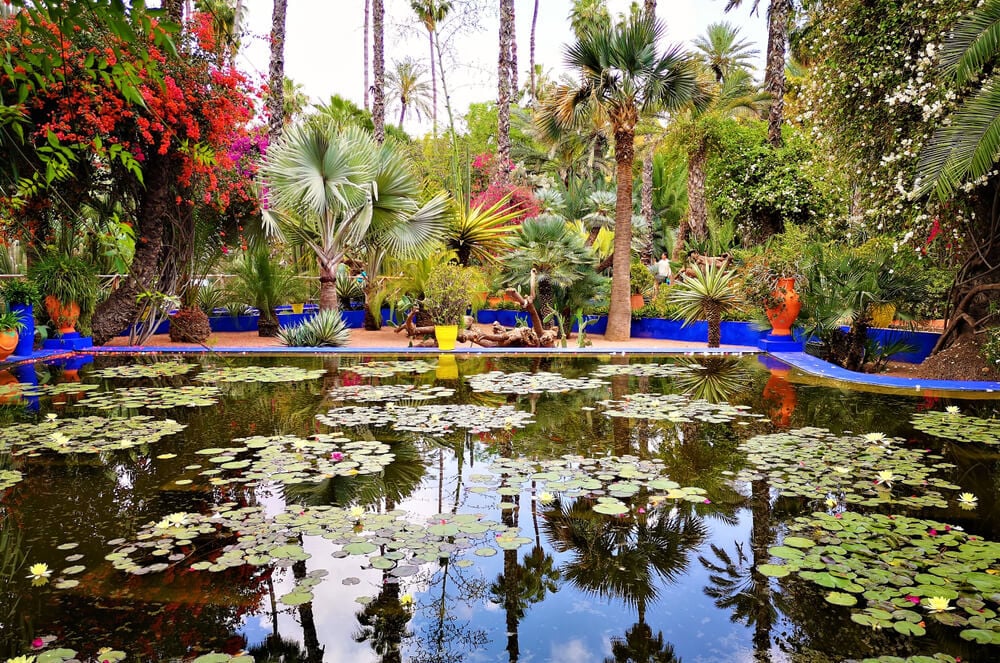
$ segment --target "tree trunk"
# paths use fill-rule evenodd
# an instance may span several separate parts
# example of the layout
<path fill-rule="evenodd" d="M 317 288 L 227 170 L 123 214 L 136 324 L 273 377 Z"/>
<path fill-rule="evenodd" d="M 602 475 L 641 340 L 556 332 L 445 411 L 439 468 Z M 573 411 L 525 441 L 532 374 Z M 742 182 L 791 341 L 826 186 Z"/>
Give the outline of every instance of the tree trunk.
<path fill-rule="evenodd" d="M 281 136 L 284 126 L 284 49 L 286 25 L 287 0 L 274 0 L 273 5 L 269 75 L 268 106 L 269 116 L 269 127 L 268 136 L 270 144 L 274 144 Z"/>
<path fill-rule="evenodd" d="M 510 169 L 510 115 L 512 71 L 511 66 L 514 20 L 513 0 L 500 0 L 500 21 L 499 44 L 498 73 L 498 103 L 497 162 L 496 181 L 504 185 L 508 180 Z"/>
<path fill-rule="evenodd" d="M 373 64 L 374 86 L 372 106 L 372 116 L 374 128 L 373 137 L 377 143 L 382 144 L 385 139 L 385 83 L 384 60 L 384 7 L 383 0 L 372 0 L 373 54 Z"/>
<path fill-rule="evenodd" d="M 617 199 L 616 203 L 614 247 L 612 266 L 612 281 L 608 319 L 605 338 L 612 341 L 624 341 L 630 338 L 631 311 L 630 300 L 630 273 L 632 228 L 631 224 L 633 179 L 632 170 L 634 158 L 634 122 L 627 122 L 624 127 L 616 128 L 614 133 L 617 186 Z"/>
<path fill-rule="evenodd" d="M 653 212 L 653 168 L 654 146 L 650 145 L 644 154 L 642 174 L 641 205 L 641 212 L 646 221 L 648 229 L 648 237 L 643 247 L 642 258 L 643 262 L 648 265 L 653 263 L 654 257 L 653 245 L 654 235 Z"/>
<path fill-rule="evenodd" d="M 647 18 L 655 18 L 656 4 L 656 0 L 644 0 L 644 11 Z"/>
<path fill-rule="evenodd" d="M 406 101 L 401 99 L 401 109 L 399 119 L 399 128 L 402 132 L 403 129 L 403 125 L 405 117 L 406 109 Z"/>
<path fill-rule="evenodd" d="M 136 320 L 140 307 L 138 296 L 154 288 L 158 271 L 159 259 L 163 246 L 162 240 L 165 226 L 169 223 L 173 194 L 172 184 L 174 180 L 169 158 L 154 153 L 147 163 L 144 173 L 146 187 L 138 212 L 134 256 L 127 276 L 116 290 L 96 308 L 92 323 L 92 334 L 96 345 L 104 345 Z"/>
<path fill-rule="evenodd" d="M 438 132 L 437 107 L 438 107 L 437 98 L 437 84 L 435 60 L 434 45 L 434 30 L 428 30 L 430 53 L 430 72 L 432 80 L 432 117 L 433 135 L 436 139 Z"/>
<path fill-rule="evenodd" d="M 446 82 L 445 71 L 439 39 L 435 30 L 434 37 L 434 45 L 437 53 L 438 63 L 438 69 L 447 112 L 449 121 L 449 129 L 454 141 L 455 128 L 453 112 L 450 102 L 450 97 Z"/>
<path fill-rule="evenodd" d="M 539 5 L 539 0 L 534 0 L 530 37 L 529 54 L 529 90 L 530 100 L 533 105 L 537 99 L 535 64 L 535 39 Z"/>
<path fill-rule="evenodd" d="M 791 11 L 791 0 L 771 0 L 768 12 L 768 42 L 764 86 L 765 91 L 771 95 L 772 99 L 768 120 L 768 139 L 772 146 L 780 147 L 782 143 L 781 130 L 783 119 L 783 99 L 786 85 L 785 74 L 785 56 L 789 19 Z"/>
<path fill-rule="evenodd" d="M 179 24 L 183 22 L 184 6 L 183 0 L 162 0 L 161 7 L 165 12 L 169 20 Z"/>
<path fill-rule="evenodd" d="M 319 260 L 320 291 L 319 306 L 319 311 L 328 310 L 337 310 L 339 306 L 338 296 L 336 290 L 336 266 L 324 265 L 324 261 Z"/>
<path fill-rule="evenodd" d="M 364 50 L 363 59 L 363 87 L 364 85 L 363 96 L 364 108 L 366 111 L 370 110 L 369 95 L 369 56 L 370 8 L 371 0 L 365 0 L 364 9 L 364 27 L 363 46 Z"/>
<path fill-rule="evenodd" d="M 717 306 L 712 306 L 707 313 L 708 333 L 707 342 L 708 348 L 716 348 L 720 347 L 721 341 L 721 312 Z"/>
<path fill-rule="evenodd" d="M 705 171 L 707 160 L 707 147 L 704 140 L 688 154 L 688 180 L 687 184 L 688 198 L 688 223 L 691 232 L 696 239 L 704 239 L 707 234 L 708 224 L 707 204 L 705 198 L 705 182 L 706 176 Z"/>

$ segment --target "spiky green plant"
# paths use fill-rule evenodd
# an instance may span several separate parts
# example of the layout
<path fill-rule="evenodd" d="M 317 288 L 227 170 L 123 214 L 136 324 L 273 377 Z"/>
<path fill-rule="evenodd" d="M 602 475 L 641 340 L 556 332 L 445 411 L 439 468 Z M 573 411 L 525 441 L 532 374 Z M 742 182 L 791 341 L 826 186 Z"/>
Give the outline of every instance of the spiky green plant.
<path fill-rule="evenodd" d="M 460 264 L 467 266 L 474 260 L 482 264 L 489 264 L 496 261 L 509 245 L 508 237 L 517 228 L 509 223 L 522 212 L 515 208 L 508 207 L 510 198 L 508 194 L 489 207 L 484 209 L 482 205 L 472 207 L 467 203 L 458 203 L 445 237 L 445 245 L 456 252 Z"/>
<path fill-rule="evenodd" d="M 313 317 L 306 321 L 296 325 L 280 328 L 277 334 L 278 340 L 284 345 L 291 347 L 341 347 L 349 344 L 351 332 L 346 322 L 337 310 L 321 310 Z"/>
<path fill-rule="evenodd" d="M 704 270 L 697 265 L 693 269 L 694 274 L 683 281 L 671 286 L 669 301 L 676 306 L 685 326 L 697 320 L 704 319 L 708 321 L 708 347 L 714 348 L 720 346 L 721 338 L 721 318 L 724 313 L 739 307 L 742 301 L 736 272 L 709 265 Z"/>

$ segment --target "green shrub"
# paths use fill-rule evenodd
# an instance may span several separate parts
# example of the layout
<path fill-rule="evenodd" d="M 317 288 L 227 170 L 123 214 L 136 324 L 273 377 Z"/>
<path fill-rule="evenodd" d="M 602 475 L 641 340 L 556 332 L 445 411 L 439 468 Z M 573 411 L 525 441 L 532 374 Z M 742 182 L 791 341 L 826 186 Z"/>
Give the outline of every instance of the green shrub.
<path fill-rule="evenodd" d="M 466 268 L 456 264 L 450 263 L 437 266 L 430 274 L 424 287 L 424 305 L 434 321 L 438 325 L 446 325 L 461 324 L 467 310 L 479 294 L 486 290 L 485 282 L 478 270 L 471 268 Z"/>
<path fill-rule="evenodd" d="M 321 310 L 315 316 L 306 321 L 296 325 L 280 328 L 277 335 L 278 340 L 284 345 L 292 347 L 340 347 L 348 344 L 351 332 L 339 311 L 329 310 Z"/>
<path fill-rule="evenodd" d="M 40 292 L 35 282 L 27 279 L 19 278 L 4 281 L 0 286 L 0 295 L 5 302 L 9 305 L 20 304 L 39 305 L 41 301 Z"/>
<path fill-rule="evenodd" d="M 646 297 L 651 296 L 655 287 L 655 278 L 648 266 L 644 265 L 640 259 L 636 258 L 632 260 L 630 267 L 630 279 L 631 295 L 640 294 Z"/>
<path fill-rule="evenodd" d="M 982 357 L 986 360 L 987 364 L 996 370 L 1000 370 L 1000 327 L 993 327 L 987 331 L 986 339 L 981 348 Z"/>

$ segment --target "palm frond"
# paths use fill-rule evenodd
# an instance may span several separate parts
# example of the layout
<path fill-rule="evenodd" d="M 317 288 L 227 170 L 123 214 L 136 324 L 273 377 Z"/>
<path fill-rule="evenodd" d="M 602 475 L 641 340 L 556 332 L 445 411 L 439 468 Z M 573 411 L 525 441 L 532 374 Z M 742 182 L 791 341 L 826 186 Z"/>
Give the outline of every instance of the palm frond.
<path fill-rule="evenodd" d="M 995 59 L 1000 49 L 1000 0 L 988 0 L 984 5 L 957 23 L 951 35 L 942 47 L 941 58 L 941 66 L 950 74 L 954 76 L 959 84 L 963 84 L 981 73 L 986 65 Z"/>

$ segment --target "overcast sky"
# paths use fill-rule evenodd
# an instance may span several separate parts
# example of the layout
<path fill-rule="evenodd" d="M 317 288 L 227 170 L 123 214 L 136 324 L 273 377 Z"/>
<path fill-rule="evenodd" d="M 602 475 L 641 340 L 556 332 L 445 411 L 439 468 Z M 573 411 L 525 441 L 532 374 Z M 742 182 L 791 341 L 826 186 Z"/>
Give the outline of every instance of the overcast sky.
<path fill-rule="evenodd" d="M 326 100 L 335 92 L 361 105 L 363 90 L 363 0 L 288 0 L 285 74 L 301 85 L 314 101 Z M 445 62 L 454 109 L 461 114 L 471 102 L 495 100 L 498 33 L 497 0 L 481 0 L 490 9 L 479 17 L 483 29 L 455 40 L 455 60 Z M 755 43 L 760 52 L 757 69 L 763 69 L 763 53 L 766 49 L 766 28 L 763 10 L 760 16 L 750 16 L 747 6 L 724 14 L 725 0 L 659 0 L 657 16 L 667 27 L 667 42 L 689 45 L 692 39 L 704 33 L 708 24 L 725 20 L 741 28 L 743 37 Z M 568 17 L 571 0 L 540 0 L 536 37 L 536 61 L 555 77 L 563 71 L 563 50 L 572 37 Z M 387 20 L 386 67 L 390 69 L 393 61 L 409 56 L 426 64 L 429 50 L 426 33 L 411 11 L 409 0 L 385 0 Z M 251 33 L 245 40 L 239 66 L 262 79 L 266 77 L 269 55 L 267 40 L 271 22 L 272 0 L 243 0 L 248 9 L 247 29 Z M 527 77 L 530 29 L 533 1 L 515 0 L 519 81 Z M 405 128 L 413 135 L 427 131 L 430 124 L 408 119 Z M 608 0 L 612 14 L 628 10 L 629 0 Z M 439 119 L 446 117 L 439 88 Z M 397 118 L 390 101 L 388 118 Z"/>

